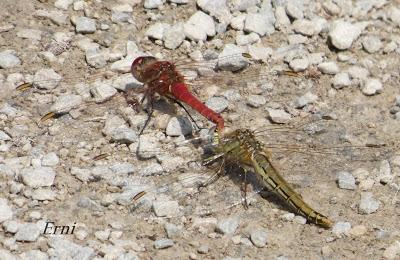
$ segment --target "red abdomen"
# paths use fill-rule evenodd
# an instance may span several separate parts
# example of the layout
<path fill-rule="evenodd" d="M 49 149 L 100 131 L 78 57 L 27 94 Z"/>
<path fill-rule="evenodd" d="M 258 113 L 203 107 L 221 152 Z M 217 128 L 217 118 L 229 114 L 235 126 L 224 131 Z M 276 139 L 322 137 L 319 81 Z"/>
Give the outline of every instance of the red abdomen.
<path fill-rule="evenodd" d="M 190 92 L 188 88 L 185 83 L 182 82 L 171 84 L 170 91 L 176 99 L 185 103 L 192 107 L 194 110 L 198 111 L 198 112 L 209 120 L 213 122 L 217 125 L 217 129 L 221 131 L 224 127 L 224 121 L 222 117 L 219 113 L 217 113 L 209 108 L 193 95 Z"/>

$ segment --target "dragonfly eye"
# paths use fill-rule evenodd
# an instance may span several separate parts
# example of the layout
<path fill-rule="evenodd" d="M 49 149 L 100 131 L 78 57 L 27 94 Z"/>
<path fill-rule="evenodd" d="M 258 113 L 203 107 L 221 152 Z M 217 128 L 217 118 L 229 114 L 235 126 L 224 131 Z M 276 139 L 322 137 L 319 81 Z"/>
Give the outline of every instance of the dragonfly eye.
<path fill-rule="evenodd" d="M 148 66 L 158 60 L 155 57 L 151 56 L 140 56 L 133 61 L 131 67 L 131 72 L 132 74 L 138 81 L 143 82 L 144 82 L 143 73 L 148 67 Z"/>

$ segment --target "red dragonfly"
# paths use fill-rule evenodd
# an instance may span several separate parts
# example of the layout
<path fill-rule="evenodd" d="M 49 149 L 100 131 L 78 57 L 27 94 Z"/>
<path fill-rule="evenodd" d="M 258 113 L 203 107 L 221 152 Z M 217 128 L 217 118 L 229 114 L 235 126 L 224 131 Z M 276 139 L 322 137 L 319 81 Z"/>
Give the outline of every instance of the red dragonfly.
<path fill-rule="evenodd" d="M 142 132 L 148 123 L 153 112 L 153 104 L 154 94 L 157 93 L 162 96 L 169 98 L 177 102 L 181 107 L 185 108 L 179 101 L 184 102 L 209 120 L 216 124 L 218 132 L 221 133 L 224 127 L 224 120 L 222 116 L 208 107 L 195 96 L 190 91 L 188 86 L 185 82 L 184 77 L 176 68 L 174 64 L 168 61 L 160 61 L 152 56 L 142 56 L 135 59 L 131 67 L 131 73 L 137 80 L 145 84 L 144 94 L 142 101 L 147 98 L 150 103 L 150 107 L 149 116 L 142 130 Z"/>

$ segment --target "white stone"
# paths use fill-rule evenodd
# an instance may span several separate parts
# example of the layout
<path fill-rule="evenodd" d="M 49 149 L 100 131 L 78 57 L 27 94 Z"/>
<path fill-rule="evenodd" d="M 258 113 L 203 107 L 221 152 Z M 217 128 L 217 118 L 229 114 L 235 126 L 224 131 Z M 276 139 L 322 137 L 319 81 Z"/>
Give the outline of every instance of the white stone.
<path fill-rule="evenodd" d="M 239 46 L 248 45 L 259 41 L 260 40 L 260 36 L 258 34 L 254 33 L 249 33 L 251 34 L 245 35 L 240 34 L 236 36 L 236 44 Z"/>
<path fill-rule="evenodd" d="M 290 25 L 290 20 L 286 13 L 286 11 L 284 7 L 282 6 L 276 6 L 275 11 L 276 22 L 275 23 L 275 27 L 279 29 L 279 30 L 283 30 L 284 29 Z"/>
<path fill-rule="evenodd" d="M 90 91 L 96 101 L 96 102 L 100 103 L 110 99 L 116 94 L 117 94 L 117 90 L 109 84 L 101 82 L 95 82 L 93 89 L 92 87 Z"/>
<path fill-rule="evenodd" d="M 73 3 L 73 0 L 57 0 L 54 4 L 58 9 L 67 10 L 68 10 L 69 6 Z"/>
<path fill-rule="evenodd" d="M 337 173 L 337 179 L 339 187 L 339 188 L 343 189 L 354 190 L 356 187 L 355 180 L 354 176 L 350 173 L 346 171 L 341 171 Z"/>
<path fill-rule="evenodd" d="M 156 216 L 161 217 L 173 217 L 177 215 L 179 211 L 179 205 L 177 201 L 154 201 L 152 207 L 154 212 Z"/>
<path fill-rule="evenodd" d="M 399 254 L 400 256 L 400 241 L 396 240 L 389 246 L 385 249 L 382 256 L 386 259 L 396 259 Z M 399 26 L 400 24 L 400 19 L 399 21 Z M 400 16 L 400 11 L 399 14 Z"/>
<path fill-rule="evenodd" d="M 236 71 L 245 68 L 249 63 L 249 61 L 242 56 L 242 52 L 241 48 L 233 44 L 226 44 L 223 50 L 219 55 L 218 57 L 218 61 L 217 65 L 219 69 L 223 70 L 232 71 Z"/>
<path fill-rule="evenodd" d="M 216 231 L 222 234 L 227 234 L 229 235 L 234 234 L 240 223 L 240 218 L 237 216 L 233 216 L 228 218 L 222 219 L 219 221 L 218 222 L 216 227 Z"/>
<path fill-rule="evenodd" d="M 145 0 L 144 3 L 144 8 L 149 9 L 153 9 L 161 7 L 166 1 L 167 0 Z"/>
<path fill-rule="evenodd" d="M 293 71 L 298 72 L 306 70 L 309 65 L 309 60 L 305 58 L 296 58 L 298 59 L 294 59 L 289 62 L 289 66 Z"/>
<path fill-rule="evenodd" d="M 292 1 L 294 2 L 289 1 L 286 5 L 286 11 L 289 16 L 295 19 L 302 19 L 303 17 L 303 9 L 304 9 L 303 5 L 303 1 Z"/>
<path fill-rule="evenodd" d="M 336 62 L 332 61 L 328 61 L 328 62 L 319 63 L 318 68 L 322 73 L 327 74 L 334 75 L 338 73 L 339 73 L 340 70 Z"/>
<path fill-rule="evenodd" d="M 171 27 L 169 24 L 165 23 L 158 22 L 150 26 L 145 33 L 145 35 L 151 38 L 155 39 L 162 40 L 164 36 L 164 32 L 170 28 Z"/>
<path fill-rule="evenodd" d="M 347 222 L 341 222 L 342 221 L 335 223 L 335 224 L 332 228 L 332 233 L 338 237 L 340 237 L 349 233 L 351 229 L 351 223 Z"/>
<path fill-rule="evenodd" d="M 63 113 L 67 113 L 71 110 L 78 107 L 82 104 L 82 97 L 78 95 L 71 94 L 69 95 L 62 95 L 58 97 L 54 104 L 50 107 L 50 111 L 61 114 Z"/>
<path fill-rule="evenodd" d="M 184 27 L 182 23 L 178 23 L 165 30 L 163 38 L 164 44 L 165 47 L 169 49 L 175 49 L 179 47 L 181 45 L 185 38 Z"/>
<path fill-rule="evenodd" d="M 307 36 L 311 36 L 319 33 L 318 29 L 312 21 L 304 19 L 297 19 L 299 20 L 295 20 L 292 25 L 294 31 L 303 35 Z"/>
<path fill-rule="evenodd" d="M 390 7 L 390 8 L 388 12 L 388 15 L 389 19 L 399 27 L 400 27 L 400 9 L 395 6 L 394 6 Z"/>
<path fill-rule="evenodd" d="M 382 48 L 382 42 L 379 37 L 375 36 L 367 36 L 363 39 L 362 44 L 364 49 L 369 53 L 374 53 L 378 51 Z"/>
<path fill-rule="evenodd" d="M 282 124 L 286 123 L 291 119 L 291 115 L 283 110 L 281 109 L 279 109 L 267 108 L 268 116 L 272 122 Z"/>
<path fill-rule="evenodd" d="M 34 85 L 38 87 L 38 88 L 50 90 L 56 88 L 59 83 L 61 80 L 63 78 L 52 69 L 40 69 L 35 73 L 33 81 Z"/>
<path fill-rule="evenodd" d="M 359 206 L 359 213 L 364 214 L 370 214 L 375 212 L 379 209 L 380 203 L 373 197 L 373 193 L 371 192 L 364 192 L 362 193 L 361 194 L 361 198 Z"/>
<path fill-rule="evenodd" d="M 236 16 L 231 19 L 230 26 L 234 29 L 240 31 L 242 31 L 244 27 L 244 23 L 247 15 L 241 14 L 237 16 Z"/>
<path fill-rule="evenodd" d="M 257 247 L 261 248 L 266 246 L 267 242 L 268 235 L 267 234 L 264 230 L 256 229 L 258 230 L 252 230 L 250 233 L 250 239 L 253 244 Z"/>
<path fill-rule="evenodd" d="M 344 50 L 350 48 L 353 42 L 353 41 L 357 39 L 361 33 L 363 28 L 359 26 L 343 21 L 335 21 L 332 26 L 329 32 L 329 36 L 330 40 L 333 45 L 334 46 L 340 50 Z"/>
<path fill-rule="evenodd" d="M 21 64 L 21 60 L 16 56 L 14 51 L 10 50 L 8 50 L 0 52 L 0 68 L 6 69 L 11 68 L 12 68 Z"/>
<path fill-rule="evenodd" d="M 87 49 L 85 52 L 85 58 L 87 63 L 91 66 L 98 69 L 101 68 L 105 67 L 107 64 L 107 59 L 108 61 L 110 57 L 110 53 L 109 49 L 99 50 L 97 48 L 95 49 Z"/>
<path fill-rule="evenodd" d="M 35 41 L 40 41 L 41 39 L 42 31 L 33 29 L 23 29 L 17 32 L 17 36 L 24 39 L 29 39 Z"/>
<path fill-rule="evenodd" d="M 262 106 L 266 104 L 267 101 L 266 98 L 260 95 L 250 95 L 247 99 L 247 105 L 249 105 L 251 107 L 257 108 Z"/>
<path fill-rule="evenodd" d="M 18 231 L 15 235 L 15 237 L 16 241 L 29 242 L 33 242 L 37 240 L 40 235 L 41 231 L 37 225 L 33 223 L 29 223 L 21 226 L 20 226 Z"/>
<path fill-rule="evenodd" d="M 96 30 L 96 24 L 95 20 L 90 18 L 84 17 L 78 17 L 76 20 L 76 32 L 79 33 L 85 34 L 94 33 Z"/>
<path fill-rule="evenodd" d="M 378 94 L 382 92 L 383 88 L 383 86 L 380 80 L 375 78 L 368 78 L 364 83 L 362 88 L 362 92 L 363 94 L 368 96 Z"/>
<path fill-rule="evenodd" d="M 351 81 L 348 73 L 344 72 L 342 72 L 337 74 L 336 74 L 332 80 L 332 84 L 334 88 L 339 89 L 346 87 L 351 85 Z"/>
<path fill-rule="evenodd" d="M 59 158 L 55 152 L 51 152 L 43 156 L 41 165 L 42 164 L 44 166 L 56 166 L 59 162 Z"/>
<path fill-rule="evenodd" d="M 244 27 L 244 31 L 249 32 L 254 32 L 260 35 L 261 36 L 268 35 L 272 34 L 275 30 L 273 24 L 268 20 L 266 16 L 260 13 L 251 13 L 246 16 Z"/>
<path fill-rule="evenodd" d="M 73 259 L 77 258 L 82 259 L 91 259 L 95 257 L 96 255 L 95 250 L 89 247 L 84 247 L 69 241 L 66 239 L 55 236 L 53 237 L 49 237 L 48 240 L 48 244 L 53 250 L 54 255 L 51 256 L 55 259 Z"/>
<path fill-rule="evenodd" d="M 53 169 L 48 167 L 41 167 L 37 168 L 29 167 L 28 168 L 24 168 L 21 173 L 21 177 L 24 184 L 30 187 L 35 188 L 46 186 L 50 186 L 54 184 L 53 183 L 55 178 L 55 173 Z"/>
<path fill-rule="evenodd" d="M 193 130 L 192 125 L 190 121 L 187 117 L 172 117 L 169 121 L 167 126 L 166 129 L 166 134 L 169 136 L 174 136 L 187 135 L 191 134 Z"/>
<path fill-rule="evenodd" d="M 312 92 L 307 92 L 307 93 L 297 99 L 294 104 L 296 108 L 301 108 L 307 105 L 308 104 L 314 103 L 317 99 L 318 101 L 318 96 L 314 94 L 310 93 Z"/>
<path fill-rule="evenodd" d="M 13 212 L 11 207 L 8 205 L 8 201 L 6 199 L 2 198 L 0 198 L 0 223 L 2 223 L 7 220 L 11 220 L 13 216 Z"/>
<path fill-rule="evenodd" d="M 216 30 L 214 21 L 212 17 L 208 15 L 201 11 L 196 11 L 198 12 L 194 13 L 184 25 L 184 32 L 186 36 L 187 37 L 192 40 L 197 41 L 205 41 L 207 38 L 207 36 L 213 36 L 216 34 Z"/>
<path fill-rule="evenodd" d="M 227 23 L 231 20 L 232 16 L 226 2 L 228 2 L 225 0 L 196 0 L 196 3 L 199 8 L 212 16 L 216 17 L 221 23 Z"/>

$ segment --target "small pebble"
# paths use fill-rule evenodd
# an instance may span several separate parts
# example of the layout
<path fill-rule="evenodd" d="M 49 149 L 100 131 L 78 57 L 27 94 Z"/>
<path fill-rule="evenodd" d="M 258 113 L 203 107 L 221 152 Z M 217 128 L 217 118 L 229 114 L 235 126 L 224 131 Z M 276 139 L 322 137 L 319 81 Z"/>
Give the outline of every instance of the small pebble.
<path fill-rule="evenodd" d="M 49 187 L 49 186 L 53 185 L 55 177 L 55 173 L 53 169 L 49 167 L 41 167 L 37 168 L 29 167 L 22 169 L 21 175 L 22 181 L 25 185 L 26 185 L 32 188 L 44 187 L 45 186 Z"/>
<path fill-rule="evenodd" d="M 365 95 L 369 96 L 381 93 L 383 88 L 383 86 L 380 80 L 375 78 L 370 78 L 366 80 L 363 87 L 362 88 L 362 93 Z"/>
<path fill-rule="evenodd" d="M 332 228 L 332 233 L 338 237 L 342 237 L 342 235 L 346 235 L 351 229 L 351 224 L 348 222 L 336 222 Z"/>
<path fill-rule="evenodd" d="M 50 166 L 48 167 L 56 166 L 59 162 L 59 158 L 55 152 L 51 152 L 43 156 L 41 164 L 44 166 Z"/>
<path fill-rule="evenodd" d="M 156 216 L 160 217 L 164 217 L 169 216 L 167 217 L 172 217 L 177 215 L 179 211 L 179 205 L 177 201 L 154 201 L 152 205 L 153 210 Z"/>
<path fill-rule="evenodd" d="M 95 20 L 90 18 L 84 17 L 78 17 L 76 20 L 76 32 L 78 33 L 87 34 L 94 33 L 96 30 L 96 24 Z"/>
<path fill-rule="evenodd" d="M 203 244 L 199 246 L 197 250 L 198 253 L 203 254 L 207 254 L 209 251 L 209 246 L 205 244 Z"/>
<path fill-rule="evenodd" d="M 244 29 L 242 29 L 246 32 L 253 32 L 258 34 L 261 36 L 268 35 L 272 34 L 275 30 L 275 29 L 273 25 L 269 19 L 266 19 L 265 15 L 260 13 L 248 13 L 245 20 Z"/>
<path fill-rule="evenodd" d="M 209 35 L 210 38 L 216 34 L 216 30 L 214 21 L 212 17 L 201 11 L 198 11 L 192 15 L 184 25 L 184 32 L 187 38 L 188 38 L 194 41 L 205 41 Z"/>
<path fill-rule="evenodd" d="M 356 185 L 354 176 L 350 173 L 346 171 L 341 171 L 337 173 L 337 181 L 340 189 L 354 190 L 356 187 Z"/>
<path fill-rule="evenodd" d="M 117 90 L 109 84 L 98 82 L 96 82 L 95 85 L 90 91 L 94 98 L 96 102 L 101 103 L 112 98 L 113 96 L 117 94 Z"/>
<path fill-rule="evenodd" d="M 179 227 L 174 224 L 170 223 L 166 223 L 164 226 L 164 228 L 166 232 L 168 238 L 174 238 L 179 237 L 182 232 L 182 228 Z"/>
<path fill-rule="evenodd" d="M 341 20 L 333 22 L 333 24 L 329 32 L 329 39 L 333 46 L 340 50 L 344 50 L 350 48 L 354 40 L 358 38 L 362 31 L 362 27 L 345 21 L 339 21 Z"/>
<path fill-rule="evenodd" d="M 350 86 L 351 85 L 351 81 L 348 73 L 344 72 L 343 72 L 336 74 L 332 80 L 332 84 L 335 89 L 340 89 L 344 87 Z"/>
<path fill-rule="evenodd" d="M 3 222 L 3 227 L 5 231 L 6 232 L 14 234 L 18 231 L 19 227 L 20 226 L 18 222 L 13 220 L 8 220 Z"/>
<path fill-rule="evenodd" d="M 182 23 L 178 23 L 169 28 L 165 29 L 163 37 L 164 45 L 167 48 L 173 50 L 177 48 L 182 44 L 185 39 L 185 37 L 184 28 Z"/>
<path fill-rule="evenodd" d="M 173 240 L 169 239 L 159 239 L 155 241 L 154 244 L 155 249 L 163 249 L 168 248 L 173 246 L 174 244 Z"/>
<path fill-rule="evenodd" d="M 300 58 L 298 59 L 294 59 L 289 62 L 289 66 L 293 71 L 298 72 L 306 70 L 309 65 L 309 60 L 304 58 Z"/>
<path fill-rule="evenodd" d="M 110 235 L 110 229 L 105 229 L 107 230 L 103 230 L 97 231 L 94 233 L 95 237 L 101 241 L 105 241 L 108 240 L 108 239 Z"/>
<path fill-rule="evenodd" d="M 224 97 L 211 97 L 206 101 L 205 105 L 214 111 L 218 113 L 220 113 L 224 111 L 228 106 L 229 105 L 229 101 Z"/>
<path fill-rule="evenodd" d="M 13 51 L 7 50 L 9 51 L 4 51 L 0 52 L 0 68 L 5 69 L 12 68 L 17 66 L 21 64 L 21 60 L 16 56 L 14 51 Z"/>
<path fill-rule="evenodd" d="M 184 136 L 192 134 L 193 130 L 192 124 L 190 120 L 186 117 L 181 116 L 179 117 L 171 117 L 169 121 L 166 128 L 166 134 L 169 136 L 179 136 L 183 135 Z"/>
<path fill-rule="evenodd" d="M 257 247 L 261 248 L 266 246 L 268 237 L 267 233 L 265 231 L 257 229 L 258 230 L 253 230 L 250 234 L 250 239 L 253 244 Z"/>
<path fill-rule="evenodd" d="M 51 90 L 57 87 L 62 78 L 59 74 L 58 74 L 52 69 L 40 69 L 35 73 L 33 81 L 34 85 L 41 89 Z"/>
<path fill-rule="evenodd" d="M 29 223 L 21 226 L 20 227 L 18 231 L 15 235 L 15 237 L 16 241 L 29 242 L 33 242 L 37 240 L 40 235 L 41 231 L 37 225 L 33 223 Z"/>
<path fill-rule="evenodd" d="M 318 96 L 314 94 L 310 93 L 312 92 L 307 92 L 307 93 L 297 99 L 294 104 L 296 108 L 302 108 L 307 105 L 310 104 L 314 103 L 318 98 Z"/>
<path fill-rule="evenodd" d="M 251 107 L 257 108 L 262 106 L 266 104 L 267 101 L 266 98 L 260 95 L 250 95 L 247 100 L 247 104 Z"/>
<path fill-rule="evenodd" d="M 216 231 L 222 234 L 234 234 L 239 225 L 240 221 L 239 217 L 235 216 L 219 220 L 216 227 Z"/>
<path fill-rule="evenodd" d="M 367 231 L 367 228 L 363 225 L 359 225 L 355 226 L 351 229 L 349 233 L 354 236 L 360 236 L 364 235 Z"/>
<path fill-rule="evenodd" d="M 291 120 L 291 115 L 282 109 L 279 109 L 267 108 L 268 117 L 271 121 L 275 123 L 282 124 L 286 123 Z"/>
<path fill-rule="evenodd" d="M 363 39 L 362 44 L 364 49 L 369 53 L 374 53 L 380 50 L 381 49 L 383 44 L 382 43 L 378 36 L 367 36 Z"/>
<path fill-rule="evenodd" d="M 361 194 L 361 198 L 359 206 L 359 213 L 362 214 L 369 214 L 373 213 L 377 211 L 380 205 L 379 201 L 378 201 L 373 197 L 373 193 L 371 192 L 362 192 Z"/>
<path fill-rule="evenodd" d="M 297 216 L 294 217 L 293 222 L 303 225 L 307 223 L 307 219 L 302 216 L 297 215 Z"/>
<path fill-rule="evenodd" d="M 319 63 L 318 68 L 322 73 L 327 74 L 334 75 L 338 73 L 339 73 L 340 70 L 336 62 L 331 61 L 327 62 Z"/>

